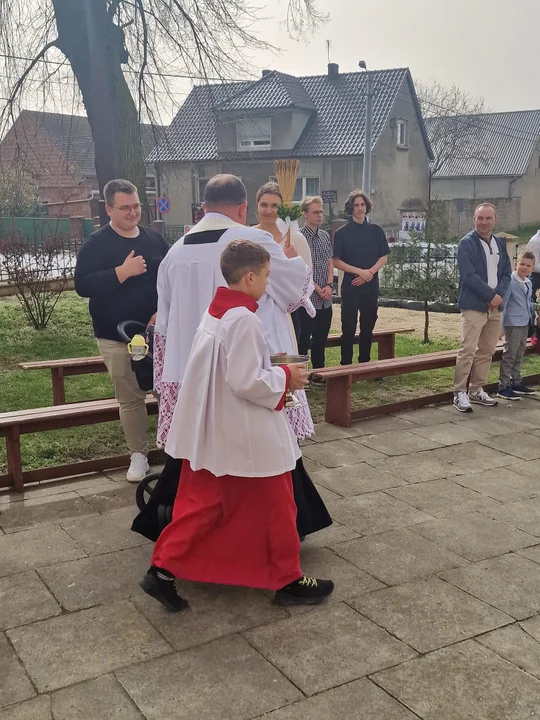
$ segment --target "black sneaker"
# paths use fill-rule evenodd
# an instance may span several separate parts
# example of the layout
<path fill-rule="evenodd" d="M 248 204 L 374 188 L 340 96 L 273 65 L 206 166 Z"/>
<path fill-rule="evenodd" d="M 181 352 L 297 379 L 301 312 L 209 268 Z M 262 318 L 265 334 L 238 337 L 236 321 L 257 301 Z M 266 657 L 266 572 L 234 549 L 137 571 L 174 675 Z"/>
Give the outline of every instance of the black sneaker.
<path fill-rule="evenodd" d="M 324 580 L 303 576 L 300 579 L 288 585 L 276 592 L 274 599 L 274 603 L 282 606 L 319 604 L 331 595 L 334 589 L 334 583 L 330 580 Z"/>
<path fill-rule="evenodd" d="M 523 396 L 532 395 L 536 395 L 536 391 L 528 387 L 522 382 L 512 386 L 512 390 L 518 395 L 525 395 Z"/>
<path fill-rule="evenodd" d="M 157 600 L 170 612 L 179 612 L 189 607 L 188 601 L 179 596 L 176 589 L 174 577 L 169 573 L 154 566 L 153 565 L 139 583 L 143 591 Z"/>

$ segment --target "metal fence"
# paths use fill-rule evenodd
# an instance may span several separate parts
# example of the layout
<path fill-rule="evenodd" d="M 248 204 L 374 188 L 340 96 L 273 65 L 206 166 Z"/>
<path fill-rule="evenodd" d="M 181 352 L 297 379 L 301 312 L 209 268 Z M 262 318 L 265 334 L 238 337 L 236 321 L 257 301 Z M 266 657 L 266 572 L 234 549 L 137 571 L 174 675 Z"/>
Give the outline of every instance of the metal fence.
<path fill-rule="evenodd" d="M 65 237 L 62 241 L 60 249 L 51 256 L 47 256 L 47 274 L 50 279 L 65 277 L 72 277 L 74 273 L 77 255 L 84 241 L 84 238 L 75 238 Z M 21 256 L 24 261 L 26 266 L 31 270 L 34 268 L 43 270 L 44 255 L 41 249 L 43 240 L 28 239 L 28 253 Z M 0 283 L 6 283 L 10 280 L 8 264 L 9 260 L 5 256 L 1 254 L 2 243 L 0 240 Z"/>

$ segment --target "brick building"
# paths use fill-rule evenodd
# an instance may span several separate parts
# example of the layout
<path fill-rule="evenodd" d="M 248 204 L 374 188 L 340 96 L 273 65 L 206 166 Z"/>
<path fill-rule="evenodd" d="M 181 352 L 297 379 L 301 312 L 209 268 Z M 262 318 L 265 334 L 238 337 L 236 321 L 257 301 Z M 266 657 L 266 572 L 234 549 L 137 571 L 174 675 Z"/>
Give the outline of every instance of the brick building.
<path fill-rule="evenodd" d="M 23 168 L 34 177 L 38 186 L 41 201 L 48 205 L 49 217 L 68 217 L 77 216 L 89 218 L 98 214 L 99 191 L 94 164 L 94 145 L 87 117 L 23 110 L 0 143 L 0 169 L 16 165 Z M 140 125 L 145 158 L 162 136 L 162 126 Z M 155 192 L 155 177 L 153 165 L 147 165 L 147 177 L 146 190 L 150 207 L 154 208 Z"/>

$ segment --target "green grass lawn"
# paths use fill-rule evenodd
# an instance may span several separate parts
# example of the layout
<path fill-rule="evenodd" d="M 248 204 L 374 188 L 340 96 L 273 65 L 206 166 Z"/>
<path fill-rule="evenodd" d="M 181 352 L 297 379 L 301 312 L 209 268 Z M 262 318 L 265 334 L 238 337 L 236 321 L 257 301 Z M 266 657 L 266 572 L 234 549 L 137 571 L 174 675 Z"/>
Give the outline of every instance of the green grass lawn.
<path fill-rule="evenodd" d="M 47 406 L 53 404 L 50 371 L 24 371 L 17 368 L 18 363 L 25 361 L 99 355 L 93 335 L 86 302 L 72 292 L 65 292 L 62 297 L 48 327 L 43 331 L 34 331 L 27 327 L 19 304 L 15 298 L 0 299 L 0 327 L 2 341 L 0 345 L 0 412 Z M 24 467 L 29 470 L 70 462 L 126 452 L 119 422 L 112 422 L 88 426 L 22 436 L 21 442 Z M 369 381 L 357 383 L 353 386 L 353 408 L 358 409 L 448 390 L 452 386 L 453 368 L 448 368 L 388 378 L 382 383 Z M 106 373 L 68 377 L 65 382 L 67 402 L 111 397 L 113 393 L 111 383 Z M 396 355 L 405 356 L 454 348 L 456 343 L 439 341 L 424 346 L 419 339 L 399 334 L 396 338 Z M 323 421 L 326 392 L 325 386 L 312 385 L 307 389 L 314 422 Z M 540 357 L 530 356 L 526 359 L 525 374 L 540 373 Z M 331 348 L 327 350 L 327 365 L 339 364 L 340 348 Z M 0 441 L 0 474 L 6 471 L 5 445 Z M 493 365 L 489 380 L 497 381 L 498 365 Z M 155 416 L 150 421 L 150 439 L 155 437 Z M 377 352 L 374 344 L 374 359 Z"/>

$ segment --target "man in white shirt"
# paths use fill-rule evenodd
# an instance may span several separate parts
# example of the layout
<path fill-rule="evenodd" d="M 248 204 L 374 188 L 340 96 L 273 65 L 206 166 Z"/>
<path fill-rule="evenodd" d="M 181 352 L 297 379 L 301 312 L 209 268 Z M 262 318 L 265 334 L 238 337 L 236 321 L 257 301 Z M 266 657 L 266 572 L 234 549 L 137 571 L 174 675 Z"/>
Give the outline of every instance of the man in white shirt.
<path fill-rule="evenodd" d="M 487 406 L 497 405 L 497 401 L 490 397 L 483 387 L 487 381 L 492 358 L 502 329 L 502 310 L 503 298 L 511 280 L 511 265 L 504 241 L 492 234 L 497 221 L 496 208 L 489 203 L 483 203 L 476 208 L 474 216 L 475 229 L 460 241 L 457 254 L 459 278 L 458 306 L 462 316 L 462 340 L 456 361 L 453 405 L 459 412 L 472 412 L 471 402 Z"/>

